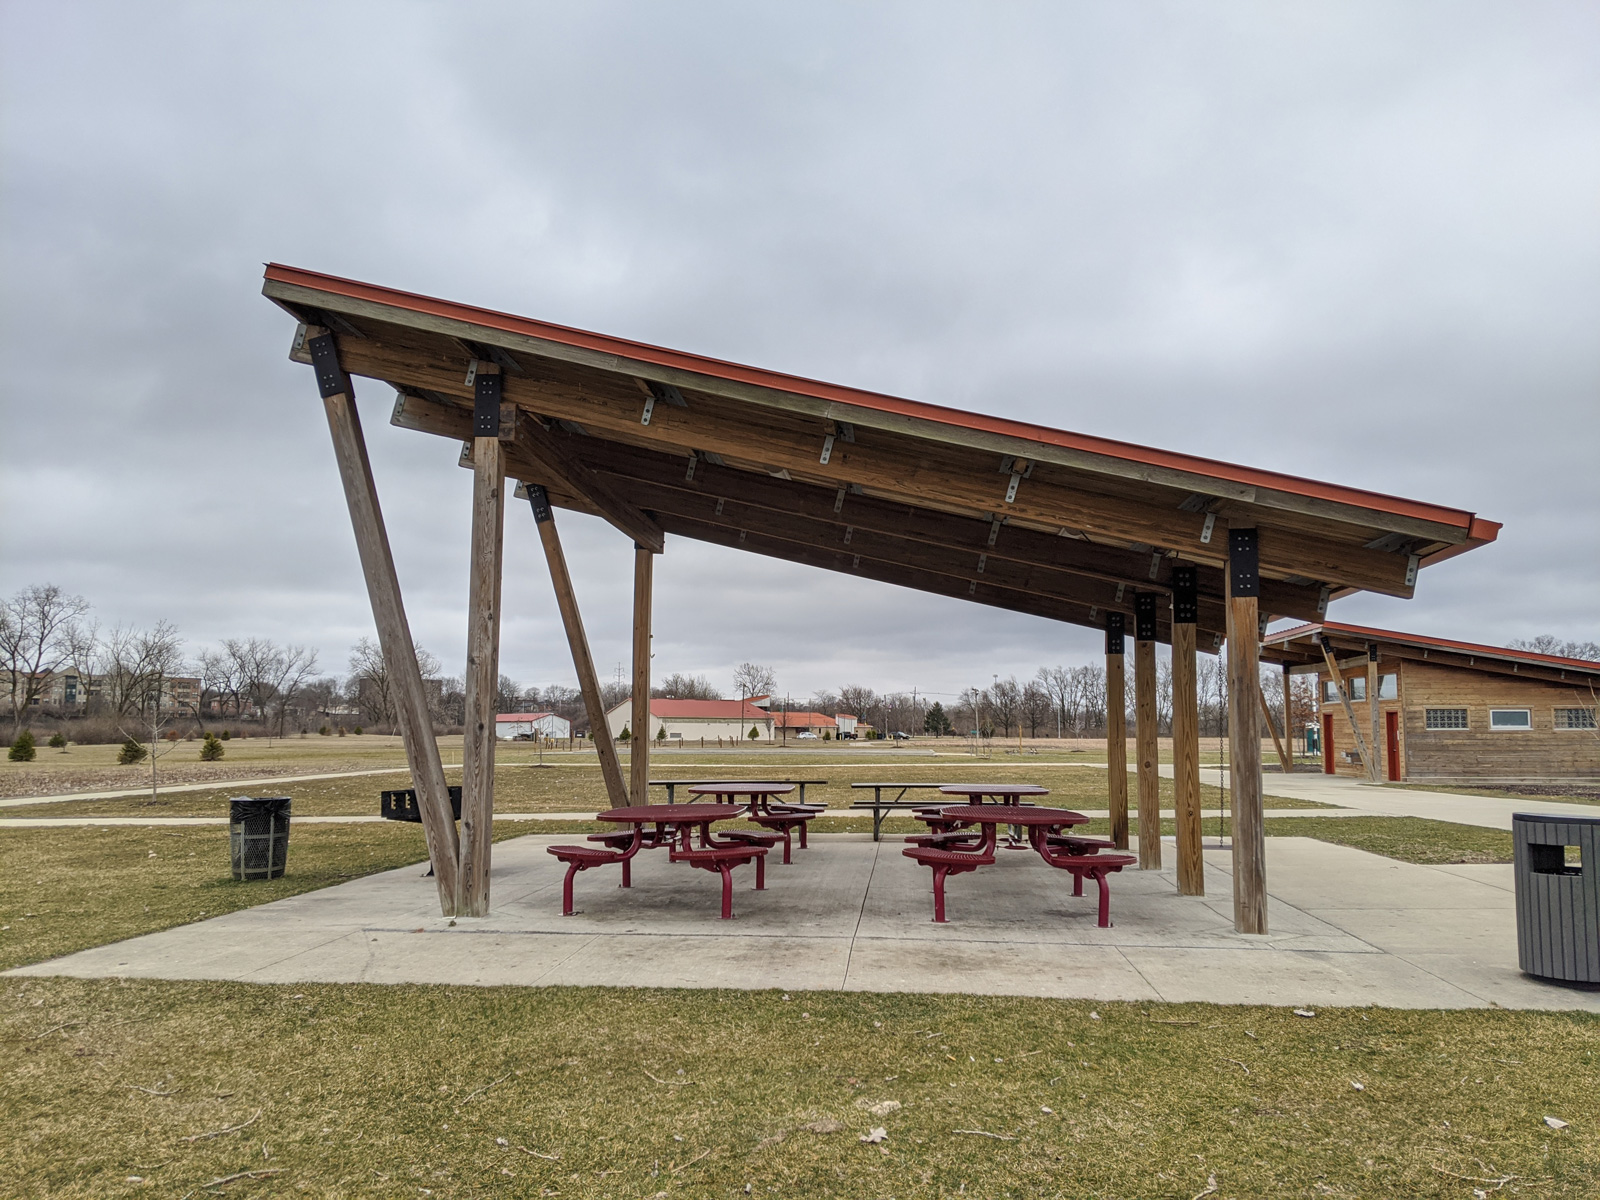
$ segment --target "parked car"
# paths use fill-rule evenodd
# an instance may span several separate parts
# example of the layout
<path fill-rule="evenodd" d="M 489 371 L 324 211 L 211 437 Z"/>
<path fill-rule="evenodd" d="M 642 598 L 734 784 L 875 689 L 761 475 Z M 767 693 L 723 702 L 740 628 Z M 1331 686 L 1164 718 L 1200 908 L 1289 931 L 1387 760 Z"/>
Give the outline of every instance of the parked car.
<path fill-rule="evenodd" d="M 902 731 L 897 731 L 892 734 L 892 738 L 895 740 L 911 740 L 913 735 L 908 732 Z"/>
<path fill-rule="evenodd" d="M 812 732 L 806 731 L 796 735 L 798 740 L 819 740 L 818 735 Z"/>

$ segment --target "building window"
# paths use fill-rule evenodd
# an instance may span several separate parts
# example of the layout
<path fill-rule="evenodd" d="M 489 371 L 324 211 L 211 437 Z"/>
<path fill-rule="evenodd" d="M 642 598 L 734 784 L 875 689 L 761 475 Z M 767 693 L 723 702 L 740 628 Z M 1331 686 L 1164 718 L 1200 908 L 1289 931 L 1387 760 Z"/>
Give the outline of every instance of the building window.
<path fill-rule="evenodd" d="M 1343 680 L 1347 698 L 1352 702 L 1364 701 L 1366 697 L 1366 680 L 1364 676 L 1356 676 Z M 1339 703 L 1338 689 L 1332 680 L 1323 682 L 1323 700 L 1325 704 L 1334 704 Z"/>
<path fill-rule="evenodd" d="M 1425 727 L 1430 730 L 1441 729 L 1468 729 L 1467 709 L 1463 708 L 1430 708 L 1425 710 Z"/>
<path fill-rule="evenodd" d="M 1532 730 L 1531 709 L 1519 708 L 1515 709 L 1489 709 L 1489 726 L 1491 730 Z"/>
<path fill-rule="evenodd" d="M 1378 700 L 1393 700 L 1398 699 L 1398 674 L 1387 674 L 1380 676 Z"/>
<path fill-rule="evenodd" d="M 1556 729 L 1596 730 L 1597 726 L 1595 708 L 1575 707 L 1573 708 L 1555 708 L 1554 713 L 1554 725 Z"/>

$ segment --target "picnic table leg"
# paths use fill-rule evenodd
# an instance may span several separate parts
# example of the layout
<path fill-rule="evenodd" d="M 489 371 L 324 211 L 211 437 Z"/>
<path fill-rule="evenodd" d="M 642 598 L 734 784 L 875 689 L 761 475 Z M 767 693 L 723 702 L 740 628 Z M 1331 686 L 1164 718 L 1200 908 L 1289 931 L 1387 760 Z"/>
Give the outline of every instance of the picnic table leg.
<path fill-rule="evenodd" d="M 799 846 L 802 850 L 807 848 L 807 833 L 809 821 L 803 821 L 798 824 L 799 834 Z"/>
<path fill-rule="evenodd" d="M 622 878 L 621 887 L 626 888 L 631 888 L 631 860 L 624 860 L 622 863 Z"/>
<path fill-rule="evenodd" d="M 764 890 L 764 854 L 755 855 L 756 877 L 756 885 L 755 890 Z"/>
<path fill-rule="evenodd" d="M 582 867 L 578 862 L 570 864 L 564 880 L 563 891 L 563 916 L 573 916 L 573 882 L 575 876 Z"/>
<path fill-rule="evenodd" d="M 1110 913 L 1110 902 L 1109 883 L 1107 873 L 1103 871 L 1094 872 L 1094 876 L 1099 887 L 1099 901 L 1098 924 L 1100 928 L 1107 928 L 1111 926 Z"/>
<path fill-rule="evenodd" d="M 884 814 L 880 806 L 881 800 L 881 788 L 874 786 L 873 812 L 873 839 L 876 843 L 881 840 L 881 826 Z"/>
<path fill-rule="evenodd" d="M 945 882 L 948 868 L 942 865 L 936 865 L 933 869 L 934 899 L 934 923 L 945 923 Z"/>
<path fill-rule="evenodd" d="M 802 781 L 799 784 L 799 803 L 803 805 L 805 802 L 805 795 L 806 783 Z"/>
<path fill-rule="evenodd" d="M 719 863 L 718 865 L 723 882 L 721 919 L 732 919 L 732 888 L 731 867 L 726 863 Z"/>

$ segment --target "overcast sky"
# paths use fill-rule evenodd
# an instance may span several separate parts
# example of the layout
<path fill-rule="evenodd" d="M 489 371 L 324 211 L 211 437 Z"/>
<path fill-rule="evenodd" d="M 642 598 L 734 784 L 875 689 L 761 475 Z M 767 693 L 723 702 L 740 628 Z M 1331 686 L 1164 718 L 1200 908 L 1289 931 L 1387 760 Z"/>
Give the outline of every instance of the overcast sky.
<path fill-rule="evenodd" d="M 316 647 L 334 672 L 372 621 L 311 371 L 286 359 L 293 322 L 258 294 L 263 261 L 283 262 L 852 385 L 1459 506 L 1505 524 L 1499 543 L 1423 572 L 1415 601 L 1360 596 L 1334 604 L 1332 618 L 1494 643 L 1539 633 L 1600 638 L 1600 4 L 1436 3 L 722 4 L 5 3 L 1 28 L 0 591 L 48 580 L 90 598 L 102 623 L 175 621 L 192 653 L 227 636 L 260 635 Z M 725 687 L 740 660 L 769 663 L 794 695 L 849 683 L 940 693 L 1099 655 L 1096 633 L 673 539 L 657 567 L 655 672 L 703 672 Z M 470 481 L 449 442 L 389 428 L 390 389 L 358 380 L 373 461 L 415 636 L 457 673 L 463 658 Z M 508 510 L 502 668 L 525 685 L 574 679 L 529 513 Z M 560 519 L 597 661 L 608 679 L 628 654 L 631 547 L 609 526 L 568 513 Z"/>

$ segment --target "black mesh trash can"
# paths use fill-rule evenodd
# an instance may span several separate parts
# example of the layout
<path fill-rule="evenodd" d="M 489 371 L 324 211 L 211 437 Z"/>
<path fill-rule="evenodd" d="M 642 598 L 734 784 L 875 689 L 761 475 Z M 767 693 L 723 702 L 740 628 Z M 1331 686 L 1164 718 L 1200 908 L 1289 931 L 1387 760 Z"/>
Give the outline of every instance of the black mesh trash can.
<path fill-rule="evenodd" d="M 285 871 L 290 822 L 290 797 L 237 797 L 231 800 L 230 833 L 233 879 L 238 880 L 272 879 L 281 877 Z"/>
<path fill-rule="evenodd" d="M 1600 983 L 1600 818 L 1513 814 L 1515 888 L 1520 970 L 1540 978 L 1573 983 Z M 1572 861 L 1567 848 L 1577 848 L 1577 861 Z"/>

